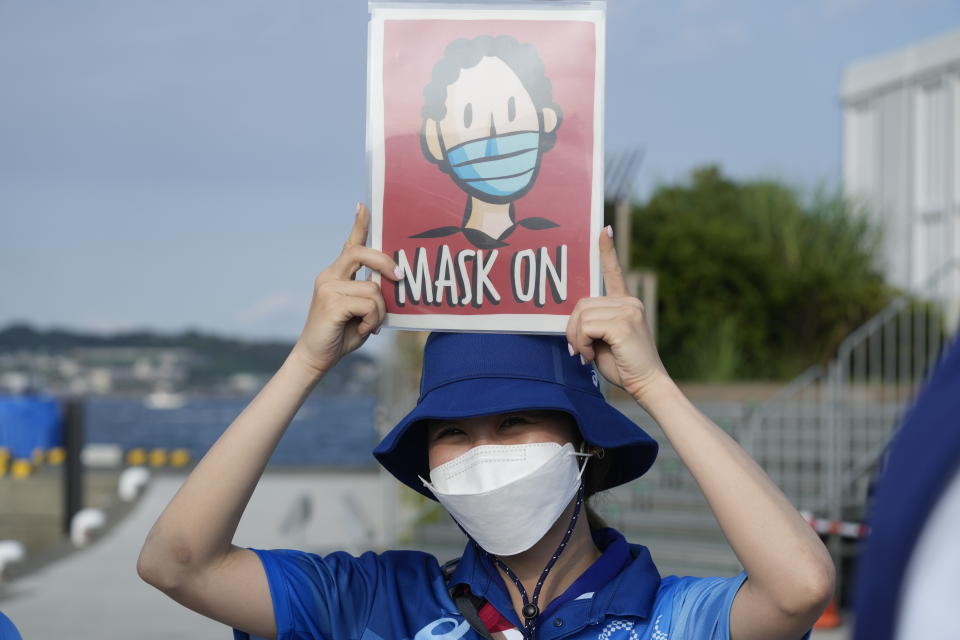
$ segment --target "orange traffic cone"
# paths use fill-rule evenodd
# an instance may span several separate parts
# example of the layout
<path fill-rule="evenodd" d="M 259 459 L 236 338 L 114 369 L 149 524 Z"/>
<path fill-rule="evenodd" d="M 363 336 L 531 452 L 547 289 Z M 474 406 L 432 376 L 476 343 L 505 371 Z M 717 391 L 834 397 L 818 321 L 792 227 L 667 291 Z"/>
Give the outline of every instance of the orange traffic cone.
<path fill-rule="evenodd" d="M 825 611 L 815 624 L 813 629 L 831 629 L 839 627 L 841 623 L 840 615 L 835 603 L 835 599 L 831 599 Z"/>

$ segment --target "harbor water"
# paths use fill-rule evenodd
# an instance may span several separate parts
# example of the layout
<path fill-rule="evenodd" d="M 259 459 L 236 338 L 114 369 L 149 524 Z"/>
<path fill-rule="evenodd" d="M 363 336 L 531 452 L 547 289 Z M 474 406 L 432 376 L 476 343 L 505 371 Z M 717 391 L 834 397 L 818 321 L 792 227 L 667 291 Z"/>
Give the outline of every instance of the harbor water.
<path fill-rule="evenodd" d="M 199 459 L 249 403 L 251 397 L 185 397 L 173 407 L 154 408 L 140 397 L 92 397 L 86 402 L 85 421 L 85 439 L 87 443 L 117 445 L 125 451 L 135 448 L 188 449 L 193 459 Z M 317 465 L 327 467 L 372 467 L 375 463 L 371 453 L 377 438 L 374 422 L 374 399 L 369 396 L 330 396 L 312 395 L 303 405 L 292 422 L 271 459 L 271 465 Z"/>

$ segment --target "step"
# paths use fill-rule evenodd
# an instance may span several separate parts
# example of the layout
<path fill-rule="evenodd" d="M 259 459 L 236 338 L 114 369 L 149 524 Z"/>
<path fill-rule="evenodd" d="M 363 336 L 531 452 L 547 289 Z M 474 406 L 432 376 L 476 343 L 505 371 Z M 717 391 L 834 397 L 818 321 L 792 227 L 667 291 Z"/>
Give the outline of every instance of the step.
<path fill-rule="evenodd" d="M 709 506 L 699 487 L 661 487 L 648 484 L 639 484 L 627 490 L 612 492 L 604 492 L 591 499 L 591 506 L 602 514 L 608 511 L 617 512 L 625 509 L 632 510 L 666 510 L 709 511 Z"/>
<path fill-rule="evenodd" d="M 642 535 L 626 535 L 630 542 L 647 546 L 662 576 L 671 575 L 719 576 L 736 575 L 742 568 L 736 556 L 724 539 L 714 541 L 690 540 L 673 537 L 666 537 Z"/>
<path fill-rule="evenodd" d="M 722 533 L 712 513 L 706 511 L 625 510 L 615 518 L 611 518 L 609 524 L 625 534 L 679 537 L 690 540 L 709 540 L 722 539 Z"/>

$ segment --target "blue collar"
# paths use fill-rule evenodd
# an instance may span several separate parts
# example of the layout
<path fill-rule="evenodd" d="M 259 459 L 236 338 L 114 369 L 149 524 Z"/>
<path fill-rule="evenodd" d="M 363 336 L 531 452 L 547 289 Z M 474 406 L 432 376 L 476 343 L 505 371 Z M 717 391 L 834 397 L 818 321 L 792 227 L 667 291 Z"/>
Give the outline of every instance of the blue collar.
<path fill-rule="evenodd" d="M 543 616 L 551 615 L 565 604 L 587 593 L 593 592 L 589 623 L 596 622 L 606 615 L 621 615 L 645 618 L 649 616 L 660 585 L 660 576 L 646 547 L 628 544 L 623 535 L 610 527 L 593 532 L 594 541 L 602 555 L 559 596 L 549 603 L 543 611 Z M 504 582 L 487 555 L 471 541 L 467 545 L 450 581 L 450 585 L 467 584 L 472 594 L 482 597 L 519 628 L 523 627 L 516 615 Z"/>

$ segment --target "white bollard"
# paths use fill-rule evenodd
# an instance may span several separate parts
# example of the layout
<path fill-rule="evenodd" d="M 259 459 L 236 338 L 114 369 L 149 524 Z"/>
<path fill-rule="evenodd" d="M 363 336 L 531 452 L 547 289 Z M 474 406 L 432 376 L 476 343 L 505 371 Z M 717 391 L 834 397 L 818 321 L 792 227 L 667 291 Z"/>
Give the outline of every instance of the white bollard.
<path fill-rule="evenodd" d="M 2 579 L 5 567 L 10 564 L 21 561 L 26 557 L 25 548 L 21 542 L 14 540 L 0 540 L 0 579 Z"/>
<path fill-rule="evenodd" d="M 71 520 L 70 533 L 71 542 L 78 547 L 86 546 L 91 540 L 93 533 L 97 530 L 103 527 L 106 522 L 106 518 L 103 510 L 92 508 L 86 508 L 77 512 Z"/>
<path fill-rule="evenodd" d="M 118 482 L 118 493 L 121 500 L 128 502 L 137 498 L 140 493 L 145 487 L 149 481 L 150 477 L 150 471 L 143 467 L 130 467 L 121 472 Z"/>
<path fill-rule="evenodd" d="M 107 444 L 88 444 L 83 449 L 81 453 L 81 459 L 85 467 L 96 468 L 116 468 L 121 466 L 123 462 L 123 451 L 121 447 L 117 445 Z"/>

